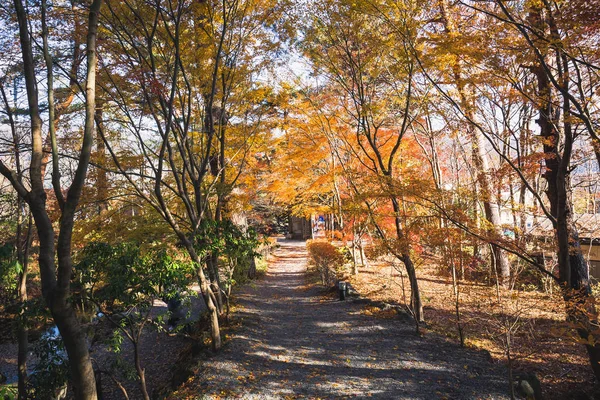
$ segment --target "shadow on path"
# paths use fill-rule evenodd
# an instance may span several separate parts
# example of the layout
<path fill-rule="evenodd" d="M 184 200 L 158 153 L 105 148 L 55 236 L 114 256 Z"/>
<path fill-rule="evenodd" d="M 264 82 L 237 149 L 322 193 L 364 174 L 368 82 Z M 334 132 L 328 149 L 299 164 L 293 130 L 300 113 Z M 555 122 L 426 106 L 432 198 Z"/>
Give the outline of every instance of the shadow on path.
<path fill-rule="evenodd" d="M 396 319 L 380 319 L 362 314 L 360 305 L 323 298 L 318 288 L 305 287 L 306 253 L 304 242 L 283 241 L 265 279 L 245 288 L 236 296 L 241 309 L 237 314 L 243 324 L 221 352 L 203 363 L 194 383 L 190 385 L 198 396 L 206 398 L 244 398 L 248 399 L 368 397 L 386 399 L 507 399 L 507 385 L 502 368 L 489 362 L 483 353 L 461 348 L 442 337 L 430 333 L 422 338 L 415 335 L 413 325 Z"/>

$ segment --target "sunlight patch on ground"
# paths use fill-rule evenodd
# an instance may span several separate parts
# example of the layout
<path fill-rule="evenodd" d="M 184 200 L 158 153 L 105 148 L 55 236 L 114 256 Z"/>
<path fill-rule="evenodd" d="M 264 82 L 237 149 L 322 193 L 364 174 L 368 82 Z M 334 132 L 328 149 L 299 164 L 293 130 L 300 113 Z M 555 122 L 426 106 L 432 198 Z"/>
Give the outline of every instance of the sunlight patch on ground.
<path fill-rule="evenodd" d="M 314 365 L 326 366 L 330 366 L 334 364 L 332 360 L 317 360 L 313 358 L 292 354 L 271 354 L 266 351 L 254 351 L 256 352 L 247 353 L 250 355 L 264 358 L 275 362 L 279 362 L 295 364 L 307 365 L 316 366 Z"/>
<path fill-rule="evenodd" d="M 381 331 L 385 331 L 389 329 L 379 325 L 377 325 L 373 324 L 375 325 L 354 327 L 354 329 L 357 333 L 364 332 Z"/>
<path fill-rule="evenodd" d="M 348 327 L 348 323 L 344 321 L 340 322 L 317 322 L 316 324 L 318 327 L 332 329 L 342 328 L 346 328 Z"/>
<path fill-rule="evenodd" d="M 362 332 L 370 333 L 376 331 L 385 331 L 388 329 L 380 325 L 376 324 L 365 326 L 360 326 L 354 325 L 347 321 L 343 321 L 339 322 L 317 322 L 316 325 L 317 327 L 335 331 L 335 332 L 346 331 L 346 332 L 351 331 L 355 333 L 364 333 Z"/>

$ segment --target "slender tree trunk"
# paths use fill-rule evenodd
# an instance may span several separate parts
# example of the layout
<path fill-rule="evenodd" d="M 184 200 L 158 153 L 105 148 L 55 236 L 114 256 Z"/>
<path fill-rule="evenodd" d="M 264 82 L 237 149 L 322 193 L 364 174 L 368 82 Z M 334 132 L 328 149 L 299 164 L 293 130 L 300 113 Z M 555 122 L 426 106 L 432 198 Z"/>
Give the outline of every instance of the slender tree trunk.
<path fill-rule="evenodd" d="M 477 179 L 480 189 L 479 196 L 484 204 L 484 210 L 486 219 L 491 226 L 487 229 L 495 236 L 500 236 L 502 233 L 500 229 L 500 213 L 498 203 L 493 201 L 492 190 L 492 186 L 488 175 L 489 169 L 487 155 L 485 151 L 485 141 L 482 135 L 477 133 L 474 126 L 471 122 L 467 122 L 466 128 L 468 136 L 472 141 L 473 160 L 477 174 Z M 468 120 L 475 121 L 471 100 L 467 96 L 465 84 L 462 74 L 462 69 L 458 58 L 453 66 L 455 83 L 460 97 L 460 103 Z M 510 276 L 510 265 L 506 252 L 492 242 L 492 256 L 497 267 L 502 284 L 508 285 Z M 446 33 L 450 35 L 454 35 L 456 30 L 454 26 L 453 21 L 448 13 L 448 6 L 446 0 L 440 0 L 440 7 Z"/>
<path fill-rule="evenodd" d="M 201 284 L 201 290 L 209 312 L 211 323 L 211 329 L 212 347 L 215 352 L 220 349 L 222 345 L 220 334 L 219 312 L 215 303 L 213 299 L 213 295 L 210 287 L 205 278 L 203 284 L 200 278 Z M 202 273 L 201 271 L 198 273 Z"/>
<path fill-rule="evenodd" d="M 27 322 L 24 316 L 20 316 L 20 320 L 18 322 L 17 334 L 18 350 L 17 360 L 18 366 L 18 398 L 21 400 L 27 399 L 27 369 L 28 347 L 29 347 L 28 340 L 28 333 Z"/>
<path fill-rule="evenodd" d="M 18 22 L 29 111 L 31 122 L 32 151 L 30 166 L 30 179 L 31 191 L 27 191 L 4 166 L 2 172 L 11 182 L 28 203 L 37 229 L 40 246 L 38 259 L 42 283 L 42 293 L 44 298 L 63 339 L 70 362 L 74 396 L 79 400 L 97 400 L 95 379 L 85 337 L 70 300 L 70 281 L 72 269 L 71 253 L 71 239 L 74 215 L 85 179 L 91 147 L 93 128 L 93 117 L 95 105 L 95 71 L 97 62 L 96 47 L 96 38 L 99 10 L 102 0 L 94 0 L 90 7 L 87 46 L 86 116 L 82 147 L 76 172 L 66 202 L 62 203 L 60 196 L 60 182 L 53 181 L 61 210 L 60 232 L 57 246 L 58 266 L 55 270 L 55 255 L 54 230 L 46 209 L 46 193 L 43 183 L 44 179 L 42 162 L 44 157 L 42 135 L 42 122 L 40 116 L 35 66 L 30 37 L 28 16 L 21 0 L 13 0 Z"/>
<path fill-rule="evenodd" d="M 28 340 L 28 331 L 27 320 L 24 314 L 27 300 L 28 300 L 27 289 L 27 280 L 29 257 L 29 251 L 31 243 L 32 233 L 32 217 L 29 215 L 27 226 L 27 232 L 24 240 L 21 239 L 21 228 L 22 224 L 19 220 L 17 234 L 17 244 L 18 260 L 22 268 L 18 282 L 18 298 L 22 308 L 17 325 L 17 331 L 18 353 L 17 357 L 18 373 L 18 399 L 23 400 L 27 398 L 27 367 L 28 349 L 29 345 Z M 19 219 L 22 219 L 22 201 L 20 198 L 18 207 Z"/>
<path fill-rule="evenodd" d="M 248 276 L 249 279 L 255 279 L 256 277 L 256 261 L 253 255 L 252 257 L 251 255 L 249 263 L 250 261 L 250 263 L 247 276 Z M 229 299 L 227 302 L 229 303 Z"/>
<path fill-rule="evenodd" d="M 455 299 L 455 312 L 457 328 L 459 334 L 459 338 L 461 347 L 465 346 L 464 334 L 461 320 L 460 305 L 460 294 L 459 283 L 457 278 L 455 261 L 452 255 L 450 260 L 451 266 L 452 281 L 453 287 L 453 291 Z"/>
<path fill-rule="evenodd" d="M 27 368 L 28 338 L 27 319 L 25 315 L 25 311 L 27 298 L 27 281 L 29 254 L 32 238 L 32 218 L 30 212 L 27 219 L 27 225 L 25 238 L 23 240 L 23 230 L 25 223 L 23 218 L 25 209 L 26 202 L 22 194 L 17 193 L 17 221 L 16 244 L 17 260 L 22 269 L 18 276 L 17 289 L 17 297 L 21 306 L 20 314 L 17 323 L 17 330 L 18 352 L 17 362 L 18 368 L 18 398 L 22 400 L 27 398 Z M 16 172 L 19 182 L 23 174 L 21 163 L 20 140 L 16 128 L 16 122 L 7 97 L 6 92 L 2 84 L 0 84 L 0 92 L 5 107 L 5 111 L 8 118 L 12 134 Z"/>
<path fill-rule="evenodd" d="M 202 269 L 202 263 L 194 249 L 192 244 L 184 235 L 180 237 L 183 241 L 188 253 L 197 267 L 196 273 L 197 275 L 202 295 L 208 310 L 211 326 L 211 331 L 212 347 L 215 352 L 221 348 L 222 343 L 220 335 L 219 312 L 216 303 L 214 294 L 212 291 L 211 286 Z"/>
<path fill-rule="evenodd" d="M 499 204 L 493 200 L 493 189 L 488 174 L 489 168 L 486 154 L 485 153 L 485 144 L 484 139 L 481 134 L 475 133 L 474 127 L 470 126 L 467 129 L 473 142 L 473 158 L 475 165 L 476 171 L 478 171 L 477 178 L 479 184 L 480 190 L 479 194 L 484 204 L 484 211 L 486 219 L 491 226 L 491 231 L 498 235 L 502 234 L 500 227 L 501 225 Z M 501 284 L 508 285 L 510 276 L 510 266 L 506 252 L 492 242 L 491 244 L 492 254 L 499 276 Z M 474 116 L 471 114 L 469 119 L 473 120 Z M 466 103 L 466 97 L 461 95 L 464 99 L 464 103 Z"/>
<path fill-rule="evenodd" d="M 140 389 L 142 393 L 144 400 L 150 400 L 150 397 L 148 393 L 146 381 L 145 376 L 145 370 L 142 366 L 140 358 L 139 346 L 140 344 L 139 339 L 133 342 L 134 350 L 134 362 L 137 373 L 140 380 Z"/>
<path fill-rule="evenodd" d="M 364 247 L 362 243 L 362 236 L 359 241 L 359 249 L 361 261 L 361 265 L 365 268 L 368 268 L 369 266 L 369 262 L 365 253 Z"/>
<path fill-rule="evenodd" d="M 104 101 L 99 100 L 96 109 L 95 119 L 98 126 L 96 133 L 96 163 L 100 166 L 96 168 L 96 202 L 98 209 L 98 214 L 101 214 L 107 210 L 108 210 L 108 183 L 107 174 L 105 168 L 107 164 L 106 158 L 106 148 L 103 140 L 101 134 L 103 130 L 103 123 Z"/>
<path fill-rule="evenodd" d="M 207 269 L 209 273 L 209 278 L 211 282 L 212 290 L 215 296 L 215 300 L 216 304 L 219 314 L 223 314 L 223 298 L 221 289 L 221 285 L 219 273 L 218 258 L 218 252 L 214 250 L 207 260 Z"/>
<path fill-rule="evenodd" d="M 217 168 L 212 174 L 218 176 L 219 186 L 217 193 L 217 203 L 215 209 L 214 219 L 218 223 L 223 222 L 223 214 L 227 193 L 225 189 L 226 184 L 225 165 L 225 148 L 226 142 L 224 120 L 225 116 L 224 103 L 221 104 L 218 121 L 218 140 L 219 146 L 217 160 Z M 219 271 L 219 252 L 215 249 L 209 257 L 208 262 L 209 277 L 210 277 L 216 299 L 216 303 L 219 315 L 223 315 L 223 297 L 222 288 Z M 215 130 L 213 110 L 207 110 L 207 115 L 210 115 L 210 119 L 206 123 L 211 125 L 207 129 Z M 213 91 L 212 97 L 215 96 Z"/>
<path fill-rule="evenodd" d="M 358 246 L 357 245 L 357 238 L 356 229 L 353 229 L 352 247 L 351 249 L 352 253 L 353 269 L 353 275 L 358 275 L 359 271 L 358 266 L 359 264 L 357 258 L 358 258 L 357 251 Z"/>
<path fill-rule="evenodd" d="M 339 230 L 343 230 L 344 228 L 343 210 L 342 203 L 342 199 L 340 193 L 339 187 L 336 170 L 336 158 L 333 152 L 331 156 L 332 157 L 333 175 L 333 179 L 332 177 L 333 182 L 334 194 L 334 206 L 337 213 L 337 217 Z"/>
<path fill-rule="evenodd" d="M 406 267 L 408 277 L 411 288 L 411 308 L 414 314 L 414 317 L 417 324 L 424 322 L 423 305 L 421 299 L 415 267 L 410 255 L 410 246 L 407 242 L 402 245 L 402 250 L 400 253 L 400 259 Z M 397 198 L 393 197 L 391 199 L 395 216 L 395 223 L 397 238 L 400 242 L 404 242 L 406 239 L 401 223 L 400 216 L 400 206 Z"/>

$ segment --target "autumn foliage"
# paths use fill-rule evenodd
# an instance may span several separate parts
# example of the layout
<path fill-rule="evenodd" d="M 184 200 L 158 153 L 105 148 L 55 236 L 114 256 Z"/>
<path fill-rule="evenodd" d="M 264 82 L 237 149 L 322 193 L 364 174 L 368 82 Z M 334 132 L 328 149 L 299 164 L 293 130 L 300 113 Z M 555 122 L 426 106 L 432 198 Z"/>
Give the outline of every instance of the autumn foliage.
<path fill-rule="evenodd" d="M 130 244 L 137 249 L 157 247 L 186 256 L 210 315 L 211 338 L 215 351 L 221 347 L 220 325 L 233 283 L 255 275 L 255 249 L 261 241 L 253 232 L 285 234 L 292 216 L 326 224 L 312 233 L 341 243 L 318 239 L 307 242 L 310 260 L 327 287 L 335 282 L 345 261 L 335 246 L 348 248 L 355 277 L 372 265 L 385 264 L 401 277 L 401 301 L 417 327 L 440 314 L 427 308 L 427 279 L 448 278 L 452 313 L 461 345 L 468 341 L 468 308 L 474 307 L 462 290 L 481 285 L 499 323 L 491 327 L 506 327 L 510 299 L 530 290 L 550 298 L 572 330 L 564 339 L 579 344 L 596 379 L 600 379 L 600 336 L 593 270 L 599 268 L 600 162 L 600 5 L 598 1 L 494 0 L 486 1 L 330 0 L 293 3 L 288 0 L 168 0 L 10 1 L 0 5 L 0 181 L 0 221 L 9 251 L 0 284 L 15 309 L 25 309 L 32 297 L 43 297 L 67 345 L 77 397 L 96 400 L 94 368 L 70 292 L 80 284 L 73 265 L 93 242 Z M 27 323 L 16 327 L 19 344 L 19 395 L 27 398 Z M 510 367 L 510 338 L 505 336 L 506 358 Z"/>
<path fill-rule="evenodd" d="M 309 240 L 307 243 L 307 248 L 309 255 L 311 264 L 316 268 L 320 275 L 322 284 L 326 286 L 332 286 L 338 278 L 338 272 L 344 264 L 344 260 L 343 256 L 336 247 L 326 240 Z"/>

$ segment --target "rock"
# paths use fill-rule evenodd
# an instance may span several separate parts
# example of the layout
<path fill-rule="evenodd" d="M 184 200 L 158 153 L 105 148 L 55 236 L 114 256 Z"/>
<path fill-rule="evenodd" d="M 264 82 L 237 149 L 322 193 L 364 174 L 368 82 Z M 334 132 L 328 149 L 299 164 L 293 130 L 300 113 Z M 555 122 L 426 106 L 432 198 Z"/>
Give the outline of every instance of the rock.
<path fill-rule="evenodd" d="M 167 303 L 168 311 L 170 312 L 170 316 L 168 321 L 168 325 L 172 327 L 176 327 L 180 320 L 184 319 L 186 313 L 183 307 L 183 303 L 180 295 L 178 293 L 169 299 Z"/>
<path fill-rule="evenodd" d="M 483 349 L 479 351 L 484 355 L 486 360 L 491 363 L 494 361 L 492 355 L 488 350 Z"/>
<path fill-rule="evenodd" d="M 534 373 L 527 373 L 516 376 L 517 388 L 517 392 L 524 397 L 529 400 L 541 400 L 543 399 L 540 381 Z"/>
<path fill-rule="evenodd" d="M 67 384 L 64 384 L 64 385 L 60 387 L 55 390 L 55 397 L 52 398 L 52 400 L 62 400 L 66 399 L 68 391 L 68 387 Z"/>
<path fill-rule="evenodd" d="M 518 389 L 519 393 L 526 397 L 528 399 L 535 399 L 535 392 L 527 380 L 520 380 L 518 384 Z"/>

